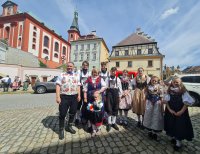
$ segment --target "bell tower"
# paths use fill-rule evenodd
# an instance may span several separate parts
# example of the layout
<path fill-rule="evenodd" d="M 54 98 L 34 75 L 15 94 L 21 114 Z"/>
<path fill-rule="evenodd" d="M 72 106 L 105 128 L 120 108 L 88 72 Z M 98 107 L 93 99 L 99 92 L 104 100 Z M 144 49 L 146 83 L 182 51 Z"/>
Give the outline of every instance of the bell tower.
<path fill-rule="evenodd" d="M 18 5 L 15 3 L 9 0 L 8 0 L 3 4 L 2 5 L 3 9 L 2 16 L 7 16 L 17 14 L 18 10 Z"/>
<path fill-rule="evenodd" d="M 78 13 L 76 10 L 74 13 L 74 16 L 72 24 L 70 27 L 70 29 L 68 31 L 68 41 L 71 42 L 69 41 L 74 41 L 78 39 L 80 37 L 80 33 L 78 23 Z"/>

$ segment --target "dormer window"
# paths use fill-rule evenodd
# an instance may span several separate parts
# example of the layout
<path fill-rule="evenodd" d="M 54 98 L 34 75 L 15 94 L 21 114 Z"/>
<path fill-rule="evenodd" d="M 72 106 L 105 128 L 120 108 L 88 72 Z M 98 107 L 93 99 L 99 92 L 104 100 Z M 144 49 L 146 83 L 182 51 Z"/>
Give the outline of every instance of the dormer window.
<path fill-rule="evenodd" d="M 119 51 L 115 51 L 115 56 L 119 56 Z"/>

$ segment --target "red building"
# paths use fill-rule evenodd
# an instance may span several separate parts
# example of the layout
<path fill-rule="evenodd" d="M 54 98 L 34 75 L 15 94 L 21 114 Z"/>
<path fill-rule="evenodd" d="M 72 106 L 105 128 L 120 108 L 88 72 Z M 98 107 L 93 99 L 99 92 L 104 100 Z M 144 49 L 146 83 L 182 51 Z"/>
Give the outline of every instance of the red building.
<path fill-rule="evenodd" d="M 18 5 L 13 2 L 9 0 L 2 4 L 3 10 L 2 14 L 0 17 L 0 39 L 7 40 L 9 46 L 23 50 L 23 51 L 31 53 L 50 68 L 55 68 L 61 65 L 65 61 L 69 61 L 70 57 L 70 43 L 68 42 L 72 40 L 76 40 L 80 34 L 78 29 L 73 28 L 73 23 L 68 32 L 69 36 L 69 41 L 67 41 L 57 34 L 53 30 L 49 28 L 43 23 L 39 21 L 29 14 L 25 12 L 20 14 L 18 11 Z M 73 22 L 77 22 L 75 17 Z"/>

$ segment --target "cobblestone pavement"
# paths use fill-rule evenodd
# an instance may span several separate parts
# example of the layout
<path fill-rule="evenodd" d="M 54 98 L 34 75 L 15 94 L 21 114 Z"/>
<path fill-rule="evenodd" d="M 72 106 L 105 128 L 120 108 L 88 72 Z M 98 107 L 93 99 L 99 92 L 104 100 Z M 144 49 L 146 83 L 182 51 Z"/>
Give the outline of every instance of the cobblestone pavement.
<path fill-rule="evenodd" d="M 177 153 L 188 154 L 186 153 L 195 154 L 200 154 L 200 108 L 196 107 L 190 107 L 190 114 L 192 121 L 195 134 L 195 138 L 192 142 L 188 142 L 184 141 L 183 144 L 184 145 L 180 152 L 174 152 L 174 151 L 168 137 L 164 133 L 161 133 L 158 142 L 151 140 L 147 137 L 147 130 L 142 130 L 136 127 L 136 116 L 129 111 L 129 119 L 130 125 L 126 128 L 120 126 L 120 131 L 112 130 L 108 133 L 106 132 L 106 128 L 107 127 L 103 126 L 99 135 L 92 138 L 90 134 L 80 129 L 75 128 L 77 132 L 74 136 L 67 132 L 65 134 L 65 139 L 61 141 L 58 138 L 58 124 L 57 105 L 53 104 L 46 106 L 40 106 L 33 108 L 13 109 L 0 111 L 0 153 L 64 153 L 68 154 L 73 153 L 73 154 L 92 153 L 124 153 L 129 154 L 133 153 L 150 154 L 160 154 L 158 153 L 166 154 Z"/>

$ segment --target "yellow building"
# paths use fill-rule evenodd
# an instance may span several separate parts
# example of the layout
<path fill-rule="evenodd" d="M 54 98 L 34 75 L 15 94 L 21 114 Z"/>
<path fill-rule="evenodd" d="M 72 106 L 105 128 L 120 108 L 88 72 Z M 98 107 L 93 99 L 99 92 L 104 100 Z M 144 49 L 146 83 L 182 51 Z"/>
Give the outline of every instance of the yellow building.
<path fill-rule="evenodd" d="M 118 70 L 121 70 L 126 69 L 130 71 L 137 71 L 138 67 L 143 67 L 145 71 L 145 73 L 149 75 L 150 76 L 155 75 L 161 78 L 162 78 L 163 62 L 164 55 L 163 55 L 159 52 L 159 48 L 157 46 L 157 42 L 149 36 L 143 32 L 141 32 L 140 28 L 138 28 L 135 33 L 132 34 L 120 42 L 116 45 L 112 47 L 112 51 L 110 56 L 109 59 L 110 60 L 109 64 L 109 68 L 113 67 L 117 67 Z"/>

